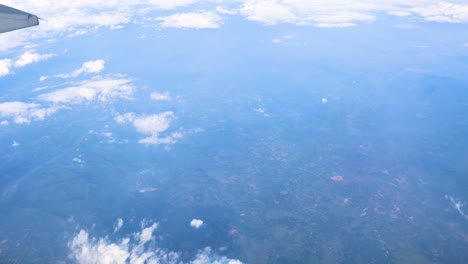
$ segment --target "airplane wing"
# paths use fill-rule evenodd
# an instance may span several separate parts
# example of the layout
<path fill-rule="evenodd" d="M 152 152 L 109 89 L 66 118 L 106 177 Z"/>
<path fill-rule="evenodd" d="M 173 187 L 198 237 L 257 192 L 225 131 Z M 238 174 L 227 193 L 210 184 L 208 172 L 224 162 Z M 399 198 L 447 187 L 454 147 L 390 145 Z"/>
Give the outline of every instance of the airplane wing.
<path fill-rule="evenodd" d="M 38 25 L 39 24 L 39 20 L 37 16 L 3 5 L 0 4 L 0 33 L 2 33 L 20 29 Z"/>

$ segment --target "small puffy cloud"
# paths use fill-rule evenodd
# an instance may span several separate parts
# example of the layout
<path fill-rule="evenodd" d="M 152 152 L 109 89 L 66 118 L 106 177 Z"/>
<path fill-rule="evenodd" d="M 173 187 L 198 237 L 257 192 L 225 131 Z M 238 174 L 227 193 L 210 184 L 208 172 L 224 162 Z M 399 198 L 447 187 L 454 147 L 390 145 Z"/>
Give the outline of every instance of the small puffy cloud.
<path fill-rule="evenodd" d="M 202 226 L 204 222 L 202 220 L 198 219 L 193 219 L 192 221 L 191 219 L 190 226 L 191 226 L 197 229 L 201 227 Z"/>
<path fill-rule="evenodd" d="M 238 14 L 238 11 L 236 10 L 231 9 L 227 9 L 221 6 L 217 6 L 216 8 L 216 12 L 220 13 L 221 14 L 230 15 L 234 15 Z"/>
<path fill-rule="evenodd" d="M 105 67 L 105 61 L 101 59 L 97 60 L 84 62 L 80 68 L 69 73 L 63 74 L 58 74 L 51 76 L 41 76 L 39 80 L 42 81 L 55 77 L 58 78 L 75 78 L 81 75 L 90 74 L 95 74 L 99 73 L 103 71 Z"/>
<path fill-rule="evenodd" d="M 173 112 L 169 111 L 158 114 L 155 114 L 147 116 L 136 117 L 133 121 L 133 123 L 138 132 L 144 134 L 155 135 L 163 132 L 168 129 L 171 121 L 174 117 Z"/>
<path fill-rule="evenodd" d="M 80 157 L 76 157 L 72 159 L 72 163 L 73 162 L 77 164 L 81 167 L 83 167 L 84 166 L 86 162 L 81 158 L 81 154 Z"/>
<path fill-rule="evenodd" d="M 33 120 L 44 120 L 48 116 L 56 112 L 58 109 L 57 107 L 53 107 L 45 108 L 38 104 L 32 103 L 26 103 L 18 101 L 8 102 L 0 103 L 0 117 L 8 117 L 13 119 L 14 123 L 19 124 L 29 124 Z"/>
<path fill-rule="evenodd" d="M 254 109 L 254 113 L 255 112 L 262 114 L 264 115 L 262 116 L 268 117 L 271 115 L 269 114 L 268 114 L 264 108 L 258 108 Z"/>
<path fill-rule="evenodd" d="M 72 86 L 55 91 L 39 95 L 38 99 L 42 101 L 58 104 L 74 104 L 94 101 L 95 100 L 102 102 L 106 102 L 118 98 L 130 99 L 134 92 L 135 88 L 131 83 L 132 80 L 123 78 L 113 78 L 113 76 L 108 76 L 103 78 L 98 78 L 84 81 Z"/>
<path fill-rule="evenodd" d="M 20 57 L 14 64 L 14 66 L 18 68 L 23 67 L 29 64 L 36 63 L 40 61 L 47 60 L 52 57 L 56 55 L 54 54 L 40 54 L 36 53 L 33 51 L 28 51 L 23 54 Z"/>
<path fill-rule="evenodd" d="M 321 101 L 324 105 L 325 104 L 328 102 L 328 99 L 326 98 L 322 98 Z"/>
<path fill-rule="evenodd" d="M 279 23 L 293 23 L 298 20 L 298 17 L 286 6 L 279 3 L 275 1 L 247 1 L 243 6 L 240 11 L 245 16 L 250 20 L 260 22 L 267 25 L 275 25 Z"/>
<path fill-rule="evenodd" d="M 20 146 L 20 143 L 16 141 L 13 141 L 12 146 L 12 147 L 16 147 Z"/>
<path fill-rule="evenodd" d="M 101 59 L 100 60 L 90 61 L 84 62 L 81 68 L 76 70 L 69 74 L 71 75 L 69 76 L 76 77 L 80 75 L 85 74 L 95 73 L 95 74 L 99 73 L 104 70 L 105 66 L 105 61 Z"/>
<path fill-rule="evenodd" d="M 256 112 L 259 113 L 265 113 L 265 109 L 263 108 L 257 108 L 253 110 Z"/>
<path fill-rule="evenodd" d="M 128 123 L 132 123 L 138 132 L 144 135 L 149 136 L 138 141 L 143 144 L 149 144 L 156 145 L 160 144 L 171 145 L 176 143 L 179 138 L 180 140 L 183 136 L 183 133 L 179 132 L 174 132 L 167 136 L 161 137 L 160 134 L 168 130 L 171 122 L 175 117 L 172 111 L 168 111 L 157 114 L 149 115 L 143 115 L 139 116 L 134 113 L 127 113 L 120 115 L 118 115 L 114 118 L 116 122 L 121 124 Z"/>
<path fill-rule="evenodd" d="M 7 75 L 11 73 L 12 64 L 12 60 L 8 59 L 3 59 L 1 60 L 0 61 L 0 77 L 3 76 Z"/>
<path fill-rule="evenodd" d="M 140 234 L 140 243 L 145 243 L 151 240 L 153 235 L 153 233 L 158 226 L 159 225 L 155 223 L 150 226 L 146 228 L 144 228 Z"/>
<path fill-rule="evenodd" d="M 6 120 L 2 120 L 0 123 L 0 125 L 5 126 L 9 124 L 10 123 Z"/>
<path fill-rule="evenodd" d="M 180 13 L 164 17 L 159 17 L 158 20 L 162 21 L 161 24 L 162 27 L 171 28 L 183 28 L 206 29 L 212 29 L 219 28 L 223 23 L 223 19 L 217 14 L 213 12 L 194 12 L 192 13 Z"/>
<path fill-rule="evenodd" d="M 163 137 L 155 136 L 151 136 L 140 140 L 139 143 L 153 145 L 157 145 L 162 144 L 167 145 L 171 145 L 175 144 L 178 140 L 183 138 L 184 137 L 184 133 L 180 132 L 174 132 L 167 136 Z"/>
<path fill-rule="evenodd" d="M 150 94 L 150 98 L 155 101 L 169 100 L 170 98 L 170 94 L 167 92 L 162 93 L 154 92 Z"/>

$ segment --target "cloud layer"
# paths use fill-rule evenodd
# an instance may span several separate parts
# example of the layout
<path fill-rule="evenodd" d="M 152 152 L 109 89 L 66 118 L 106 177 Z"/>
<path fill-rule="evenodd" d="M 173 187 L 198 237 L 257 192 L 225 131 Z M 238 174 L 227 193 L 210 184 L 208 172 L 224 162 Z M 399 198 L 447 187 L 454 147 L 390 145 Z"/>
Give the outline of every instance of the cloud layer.
<path fill-rule="evenodd" d="M 366 22 L 371 22 L 377 19 L 378 14 L 386 13 L 390 15 L 419 17 L 427 21 L 455 23 L 468 23 L 468 5 L 460 1 L 448 1 L 436 3 L 429 0 L 317 0 L 246 0 L 241 8 L 241 12 L 247 19 L 269 25 L 274 25 L 282 23 L 287 23 L 299 25 L 313 25 L 317 27 L 344 27 L 353 26 L 359 23 Z"/>
<path fill-rule="evenodd" d="M 203 1 L 193 0 L 139 0 L 122 2 L 114 0 L 104 1 L 80 0 L 68 0 L 52 2 L 29 0 L 7 0 L 2 3 L 34 13 L 49 20 L 34 28 L 0 35 L 0 50 L 4 50 L 21 45 L 38 38 L 47 39 L 58 33 L 65 33 L 69 36 L 77 36 L 85 34 L 101 27 L 116 29 L 130 23 L 135 23 L 139 24 L 146 19 L 156 19 L 163 28 L 218 28 L 223 24 L 224 16 L 240 14 L 249 20 L 259 22 L 265 25 L 274 25 L 285 23 L 300 25 L 312 25 L 318 27 L 347 27 L 356 25 L 360 23 L 374 21 L 383 14 L 405 17 L 409 17 L 432 22 L 459 23 L 468 23 L 468 3 L 463 0 L 448 0 L 439 2 L 431 0 L 218 0 L 203 4 L 204 11 L 196 4 Z M 158 10 L 168 10 L 174 13 L 164 16 L 158 16 L 153 12 Z M 179 7 L 184 7 L 184 13 L 175 11 Z M 192 11 L 187 11 L 187 6 L 193 6 Z"/>

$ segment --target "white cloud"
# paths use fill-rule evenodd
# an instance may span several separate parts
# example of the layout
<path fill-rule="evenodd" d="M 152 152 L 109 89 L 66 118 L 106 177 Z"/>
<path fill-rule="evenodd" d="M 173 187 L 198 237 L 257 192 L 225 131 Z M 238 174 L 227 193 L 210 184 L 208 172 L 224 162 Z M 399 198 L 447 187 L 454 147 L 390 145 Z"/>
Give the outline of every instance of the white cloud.
<path fill-rule="evenodd" d="M 45 108 L 38 104 L 32 103 L 26 103 L 18 101 L 8 102 L 0 103 L 0 117 L 9 117 L 13 119 L 14 123 L 19 124 L 28 124 L 32 121 L 44 120 L 48 116 L 56 112 L 60 108 L 54 107 Z"/>
<path fill-rule="evenodd" d="M 446 2 L 438 2 L 440 3 L 425 6 L 417 7 L 411 9 L 412 12 L 422 17 L 428 21 L 438 22 L 459 23 L 468 23 L 468 5 L 466 4 L 463 5 Z"/>
<path fill-rule="evenodd" d="M 298 21 L 298 17 L 285 5 L 280 4 L 276 1 L 247 1 L 241 9 L 241 13 L 246 16 L 250 20 L 260 22 L 267 25 L 275 25 L 279 23 L 293 23 Z"/>
<path fill-rule="evenodd" d="M 105 66 L 105 61 L 101 59 L 100 60 L 90 61 L 84 62 L 81 68 L 74 71 L 70 74 L 72 77 L 76 77 L 83 74 L 98 73 L 99 73 L 104 70 Z"/>
<path fill-rule="evenodd" d="M 102 102 L 106 102 L 118 98 L 130 99 L 134 92 L 135 88 L 131 83 L 132 80 L 123 78 L 113 78 L 113 76 L 108 76 L 106 77 L 99 77 L 91 80 L 87 80 L 63 89 L 39 95 L 38 99 L 46 102 L 58 104 L 75 104 L 89 102 L 96 100 Z"/>
<path fill-rule="evenodd" d="M 85 162 L 80 158 L 78 157 L 76 157 L 71 160 L 74 162 L 80 164 L 84 164 Z"/>
<path fill-rule="evenodd" d="M 105 238 L 90 238 L 87 230 L 82 230 L 69 241 L 68 246 L 71 252 L 70 257 L 80 264 L 103 264 L 107 263 L 124 264 L 141 264 L 145 263 L 174 264 L 180 264 L 184 263 L 180 258 L 180 254 L 155 247 L 154 244 L 148 242 L 153 240 L 155 231 L 159 225 L 153 223 L 151 226 L 144 228 L 139 232 L 132 236 L 123 238 L 117 243 L 112 242 Z M 195 264 L 241 264 L 242 262 L 215 254 L 209 247 L 197 252 L 197 254 L 192 261 L 186 263 Z"/>
<path fill-rule="evenodd" d="M 168 111 L 157 114 L 149 115 L 143 115 L 139 116 L 134 113 L 127 113 L 120 115 L 118 115 L 114 118 L 116 122 L 121 124 L 128 123 L 132 123 L 138 132 L 149 137 L 140 140 L 139 143 L 146 144 L 151 144 L 155 145 L 162 144 L 171 145 L 176 143 L 179 138 L 180 140 L 183 136 L 183 132 L 174 132 L 167 136 L 160 137 L 162 136 L 160 134 L 168 130 L 171 122 L 175 117 L 172 111 Z"/>
<path fill-rule="evenodd" d="M 0 77 L 3 76 L 7 75 L 11 73 L 12 61 L 13 60 L 7 59 L 3 59 L 1 60 L 0 61 Z"/>
<path fill-rule="evenodd" d="M 147 2 L 153 6 L 154 7 L 161 9 L 173 9 L 179 7 L 189 5 L 197 2 L 200 0 L 151 0 L 147 1 L 143 1 L 143 2 Z"/>
<path fill-rule="evenodd" d="M 9 124 L 10 123 L 6 120 L 2 120 L 0 123 L 0 125 L 5 126 Z"/>
<path fill-rule="evenodd" d="M 256 112 L 261 113 L 265 113 L 265 109 L 263 108 L 257 108 L 253 110 Z"/>
<path fill-rule="evenodd" d="M 210 247 L 206 247 L 206 248 L 200 251 L 199 251 L 194 260 L 190 261 L 190 264 L 242 264 L 241 260 L 230 259 L 224 256 L 218 256 L 213 253 Z"/>
<path fill-rule="evenodd" d="M 154 92 L 150 94 L 151 99 L 157 101 L 165 100 L 169 100 L 170 98 L 170 94 L 167 92 L 162 93 Z"/>
<path fill-rule="evenodd" d="M 359 3 L 358 1 L 340 0 L 342 1 L 334 0 L 321 1 L 305 0 L 286 0 L 282 1 L 270 0 L 250 0 L 245 2 L 240 12 L 250 20 L 260 22 L 266 25 L 274 25 L 282 23 L 287 23 L 299 25 L 314 25 L 318 27 L 346 27 L 355 25 L 358 22 L 369 22 L 375 20 L 375 16 L 368 13 L 369 5 L 365 3 Z"/>
<path fill-rule="evenodd" d="M 183 28 L 206 29 L 212 29 L 219 28 L 223 23 L 223 19 L 217 14 L 213 12 L 195 12 L 193 13 L 180 13 L 164 17 L 159 17 L 158 20 L 162 21 L 161 24 L 162 27 L 171 28 Z"/>
<path fill-rule="evenodd" d="M 88 74 L 95 74 L 99 73 L 103 71 L 105 67 L 105 61 L 101 59 L 97 60 L 84 62 L 80 68 L 69 73 L 65 74 L 58 74 L 51 76 L 41 76 L 39 80 L 44 81 L 53 77 L 62 78 L 79 77 L 77 76 Z"/>
<path fill-rule="evenodd" d="M 12 145 L 13 147 L 17 147 L 20 146 L 20 143 L 16 141 L 13 141 Z"/>
<path fill-rule="evenodd" d="M 193 219 L 192 221 L 191 219 L 190 226 L 191 226 L 197 229 L 201 227 L 202 226 L 204 222 L 202 220 L 198 219 Z"/>
<path fill-rule="evenodd" d="M 173 112 L 169 111 L 158 114 L 138 117 L 133 120 L 133 123 L 138 132 L 143 134 L 156 135 L 168 129 L 171 121 L 174 117 Z"/>
<path fill-rule="evenodd" d="M 445 198 L 449 200 L 450 201 L 450 205 L 459 212 L 459 213 L 464 219 L 468 219 L 468 215 L 465 214 L 462 209 L 464 205 L 461 201 L 457 200 L 451 196 L 445 195 Z"/>
<path fill-rule="evenodd" d="M 78 36 L 85 35 L 89 33 L 89 30 L 87 29 L 79 29 L 77 30 L 71 34 L 70 34 L 66 37 L 70 38 Z"/>
<path fill-rule="evenodd" d="M 20 68 L 30 64 L 38 62 L 44 60 L 46 60 L 56 55 L 54 54 L 40 54 L 36 53 L 33 51 L 27 51 L 21 55 L 14 63 L 12 59 L 4 59 L 0 60 L 0 77 L 3 76 L 7 75 L 12 73 L 12 68 Z"/>
<path fill-rule="evenodd" d="M 139 189 L 140 194 L 141 193 L 154 192 L 159 190 L 159 188 L 153 187 L 147 187 Z"/>
<path fill-rule="evenodd" d="M 216 8 L 216 12 L 217 12 L 221 14 L 230 15 L 234 15 L 238 14 L 238 11 L 234 9 L 228 9 L 221 6 L 217 6 Z"/>
<path fill-rule="evenodd" d="M 163 144 L 168 145 L 172 145 L 176 143 L 177 141 L 178 140 L 183 138 L 184 136 L 185 135 L 181 132 L 174 132 L 169 135 L 170 136 L 163 137 L 155 136 L 151 136 L 140 140 L 139 143 L 145 144 L 156 145 Z"/>
<path fill-rule="evenodd" d="M 92 240 L 89 240 L 87 231 L 81 230 L 73 239 L 69 245 L 70 249 L 71 249 L 73 258 L 80 264 L 120 263 L 125 263 L 129 256 L 128 247 L 128 240 L 124 240 L 119 245 L 112 243 L 108 244 L 104 239 L 100 239 L 97 243 Z"/>
<path fill-rule="evenodd" d="M 18 68 L 21 67 L 23 67 L 29 64 L 35 63 L 43 60 L 47 60 L 52 57 L 56 55 L 54 54 L 40 54 L 36 53 L 33 51 L 27 51 L 21 55 L 19 59 L 15 62 L 14 66 Z"/>
<path fill-rule="evenodd" d="M 144 228 L 140 234 L 140 243 L 145 243 L 151 240 L 153 235 L 153 233 L 158 226 L 159 225 L 155 223 L 150 226 L 151 227 Z"/>

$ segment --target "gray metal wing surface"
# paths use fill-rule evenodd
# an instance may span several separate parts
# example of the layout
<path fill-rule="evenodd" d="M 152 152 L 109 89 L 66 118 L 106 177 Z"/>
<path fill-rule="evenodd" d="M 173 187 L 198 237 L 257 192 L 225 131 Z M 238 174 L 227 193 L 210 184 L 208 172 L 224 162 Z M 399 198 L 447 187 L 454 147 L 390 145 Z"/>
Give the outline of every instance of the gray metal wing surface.
<path fill-rule="evenodd" d="M 2 33 L 16 30 L 29 27 L 38 25 L 39 21 L 38 17 L 32 14 L 7 6 L 0 4 L 0 33 Z"/>

